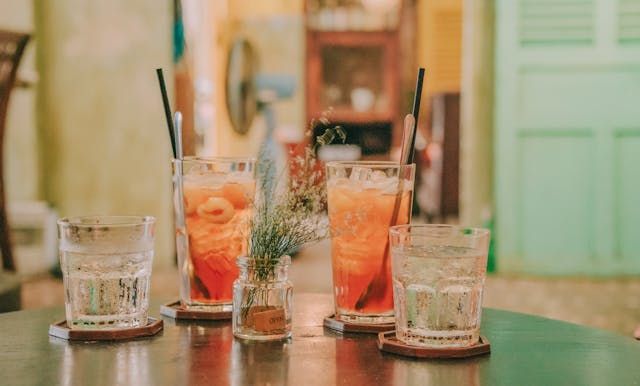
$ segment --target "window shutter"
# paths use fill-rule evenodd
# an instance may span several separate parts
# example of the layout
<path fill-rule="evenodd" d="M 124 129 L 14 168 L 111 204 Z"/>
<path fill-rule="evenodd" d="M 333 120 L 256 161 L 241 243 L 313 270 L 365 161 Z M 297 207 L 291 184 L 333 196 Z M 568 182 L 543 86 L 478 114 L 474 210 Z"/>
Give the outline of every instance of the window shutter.
<path fill-rule="evenodd" d="M 519 27 L 518 34 L 520 46 L 543 45 L 551 44 L 556 45 L 590 45 L 594 43 L 595 37 L 595 5 L 593 0 L 521 0 L 518 15 Z"/>
<path fill-rule="evenodd" d="M 618 42 L 621 44 L 640 44 L 640 0 L 619 0 L 617 15 L 618 21 Z"/>

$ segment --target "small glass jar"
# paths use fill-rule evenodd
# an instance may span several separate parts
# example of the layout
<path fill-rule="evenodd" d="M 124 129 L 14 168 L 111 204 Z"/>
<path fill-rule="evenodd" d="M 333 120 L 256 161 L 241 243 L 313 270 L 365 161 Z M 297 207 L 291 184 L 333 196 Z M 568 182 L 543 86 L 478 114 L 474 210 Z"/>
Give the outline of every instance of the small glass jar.
<path fill-rule="evenodd" d="M 240 270 L 239 276 L 233 286 L 233 315 L 232 320 L 234 336 L 245 339 L 254 340 L 277 340 L 289 338 L 291 334 L 292 300 L 293 288 L 292 284 L 288 279 L 288 269 L 291 263 L 290 256 L 283 256 L 276 262 L 267 262 L 249 257 L 242 256 L 237 259 L 237 264 Z"/>

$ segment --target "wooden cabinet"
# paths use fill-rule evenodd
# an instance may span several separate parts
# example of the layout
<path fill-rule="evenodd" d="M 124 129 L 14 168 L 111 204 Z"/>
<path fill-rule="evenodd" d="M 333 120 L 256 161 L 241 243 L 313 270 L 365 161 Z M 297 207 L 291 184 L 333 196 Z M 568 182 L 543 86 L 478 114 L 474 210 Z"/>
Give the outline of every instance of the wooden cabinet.
<path fill-rule="evenodd" d="M 326 114 L 332 125 L 339 124 L 347 131 L 347 142 L 360 145 L 364 155 L 388 155 L 392 145 L 399 146 L 401 138 L 399 103 L 400 93 L 400 72 L 399 36 L 397 28 L 391 28 L 376 30 L 323 30 L 312 28 L 308 19 L 306 34 L 306 114 L 308 122 L 315 120 Z M 322 126 L 319 122 L 317 129 Z"/>

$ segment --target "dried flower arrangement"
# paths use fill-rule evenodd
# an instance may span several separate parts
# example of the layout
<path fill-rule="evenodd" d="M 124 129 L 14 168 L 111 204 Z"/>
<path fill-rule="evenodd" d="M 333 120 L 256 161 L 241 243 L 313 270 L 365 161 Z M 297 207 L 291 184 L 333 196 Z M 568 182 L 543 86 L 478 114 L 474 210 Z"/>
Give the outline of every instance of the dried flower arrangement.
<path fill-rule="evenodd" d="M 265 159 L 259 159 L 258 177 L 259 185 L 259 196 L 256 201 L 254 214 L 251 223 L 251 232 L 249 242 L 249 256 L 265 263 L 268 267 L 270 262 L 276 261 L 282 256 L 291 254 L 305 244 L 317 241 L 326 237 L 328 233 L 328 225 L 326 219 L 323 215 L 326 204 L 326 191 L 323 181 L 324 176 L 316 158 L 316 151 L 319 146 L 330 144 L 338 138 L 344 142 L 345 134 L 341 127 L 337 126 L 326 130 L 322 135 L 317 137 L 314 145 L 305 147 L 303 156 L 297 157 L 293 160 L 298 166 L 299 174 L 283 192 L 278 191 L 278 184 L 283 178 L 278 178 L 274 180 L 272 170 L 274 166 L 273 161 Z"/>
<path fill-rule="evenodd" d="M 248 256 L 251 261 L 251 280 L 257 283 L 268 283 L 276 280 L 283 263 L 283 256 L 288 262 L 289 256 L 305 245 L 326 238 L 328 234 L 328 222 L 325 215 L 326 201 L 326 192 L 323 172 L 316 157 L 317 147 L 333 143 L 338 139 L 343 142 L 347 138 L 341 126 L 327 128 L 322 135 L 318 136 L 314 144 L 306 146 L 303 154 L 293 159 L 297 170 L 296 176 L 284 185 L 283 173 L 276 174 L 273 160 L 267 158 L 262 150 L 258 162 L 258 195 L 254 204 L 254 210 L 250 227 Z M 273 295 L 273 289 L 265 289 L 269 285 L 261 284 L 238 292 L 243 299 L 234 299 L 234 310 L 239 305 L 238 321 L 234 318 L 234 329 L 237 324 L 244 324 L 251 328 L 261 330 L 251 325 L 256 319 L 257 313 L 267 313 L 271 316 L 284 314 L 278 305 L 271 306 L 269 297 L 279 297 Z M 276 329 L 271 332 L 286 328 L 287 322 L 285 317 L 278 317 L 283 321 L 270 327 Z M 327 127 L 328 121 L 325 115 L 319 122 Z M 313 127 L 317 122 L 311 122 Z"/>

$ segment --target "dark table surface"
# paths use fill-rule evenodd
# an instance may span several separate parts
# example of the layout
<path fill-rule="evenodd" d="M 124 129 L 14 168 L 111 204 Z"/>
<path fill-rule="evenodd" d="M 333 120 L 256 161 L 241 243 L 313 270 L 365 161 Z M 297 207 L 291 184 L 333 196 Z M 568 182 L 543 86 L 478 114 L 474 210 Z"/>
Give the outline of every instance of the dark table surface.
<path fill-rule="evenodd" d="M 48 324 L 65 317 L 62 307 L 0 314 L 0 385 L 44 384 L 83 385 L 119 384 L 128 385 L 169 385 L 190 384 L 223 385 L 378 385 L 382 384 L 419 385 L 625 385 L 640 384 L 640 342 L 608 332 L 544 318 L 492 309 L 484 309 L 481 332 L 491 341 L 492 351 L 490 355 L 465 360 L 416 360 L 379 352 L 374 335 L 338 334 L 322 327 L 322 318 L 332 312 L 332 297 L 324 294 L 301 294 L 294 297 L 293 338 L 284 342 L 244 342 L 233 338 L 230 322 L 176 322 L 166 317 L 164 331 L 152 338 L 116 343 L 73 343 L 47 336 Z M 151 314 L 157 316 L 160 303 L 154 303 Z"/>

